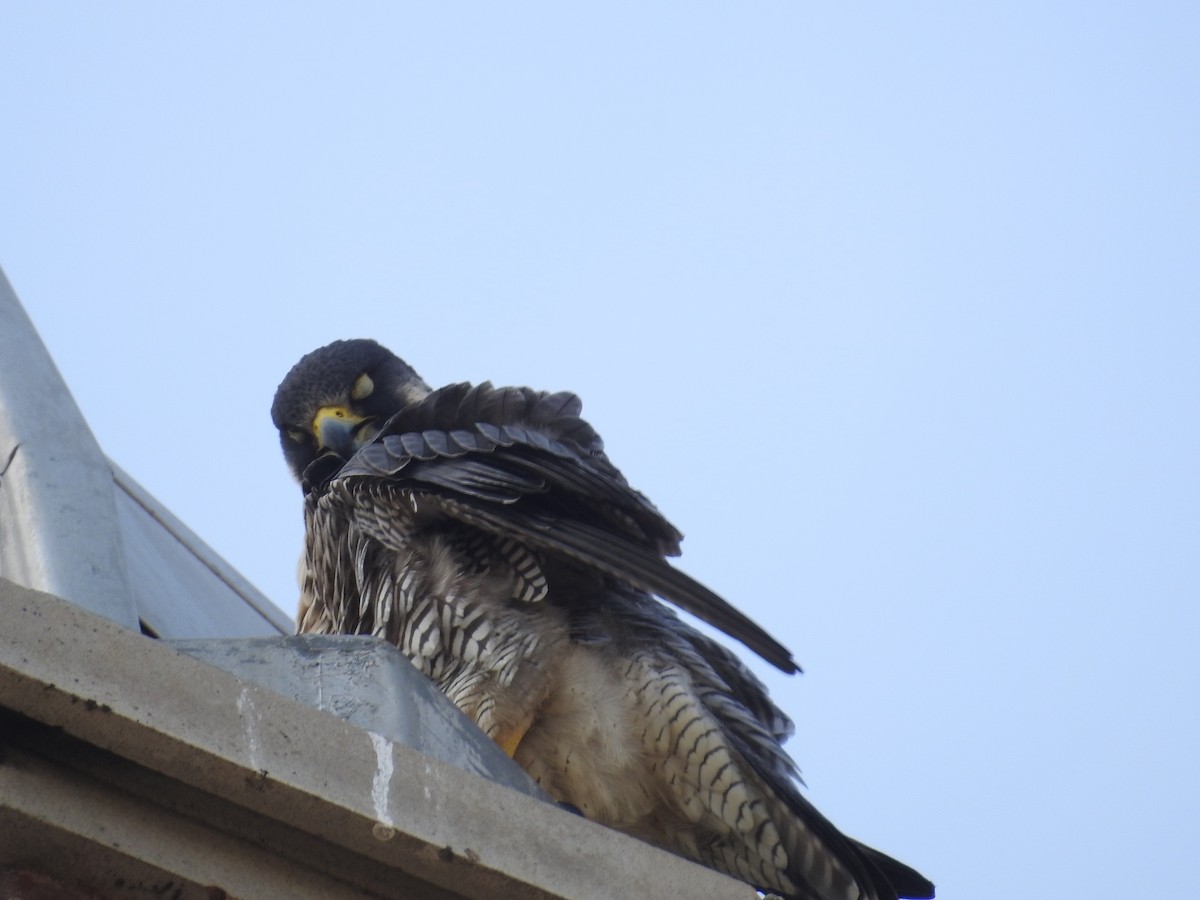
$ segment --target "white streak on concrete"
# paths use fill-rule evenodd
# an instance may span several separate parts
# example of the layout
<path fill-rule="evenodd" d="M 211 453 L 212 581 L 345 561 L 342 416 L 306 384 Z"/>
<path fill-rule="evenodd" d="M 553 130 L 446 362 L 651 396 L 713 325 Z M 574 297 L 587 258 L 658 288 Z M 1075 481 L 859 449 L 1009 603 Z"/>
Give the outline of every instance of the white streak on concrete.
<path fill-rule="evenodd" d="M 251 767 L 258 772 L 264 768 L 260 765 L 261 749 L 258 736 L 258 718 L 248 686 L 242 686 L 236 704 L 242 720 Z"/>
<path fill-rule="evenodd" d="M 372 786 L 372 798 L 377 822 L 372 831 L 374 836 L 381 841 L 391 840 L 395 833 L 394 822 L 391 817 L 388 808 L 391 781 L 394 771 L 392 744 L 388 739 L 373 732 L 368 732 L 376 753 L 377 765 Z"/>

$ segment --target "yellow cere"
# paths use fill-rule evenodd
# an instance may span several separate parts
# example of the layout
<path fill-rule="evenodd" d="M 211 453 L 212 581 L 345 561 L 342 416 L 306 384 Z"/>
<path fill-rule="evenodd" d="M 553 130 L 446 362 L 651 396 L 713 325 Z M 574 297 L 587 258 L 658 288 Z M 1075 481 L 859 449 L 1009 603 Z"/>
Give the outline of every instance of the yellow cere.
<path fill-rule="evenodd" d="M 356 414 L 343 406 L 326 406 L 317 410 L 312 421 L 312 430 L 315 436 L 320 440 L 322 424 L 328 419 L 333 418 L 352 424 L 356 424 L 362 421 L 363 417 Z"/>

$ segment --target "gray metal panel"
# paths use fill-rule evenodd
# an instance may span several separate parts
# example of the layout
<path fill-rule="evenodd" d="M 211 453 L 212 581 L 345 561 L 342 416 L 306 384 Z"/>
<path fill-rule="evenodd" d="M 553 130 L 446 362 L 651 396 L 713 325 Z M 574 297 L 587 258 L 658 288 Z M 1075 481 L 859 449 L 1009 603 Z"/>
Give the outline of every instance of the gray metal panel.
<path fill-rule="evenodd" d="M 292 621 L 116 465 L 112 465 L 117 509 L 133 593 L 140 618 L 161 638 L 255 637 L 293 633 Z"/>
<path fill-rule="evenodd" d="M 541 799 L 549 800 L 527 774 L 454 705 L 393 646 L 379 638 L 355 636 L 303 635 L 277 638 L 169 641 L 171 647 L 284 695 L 332 713 L 357 726 L 413 748 L 462 769 Z"/>
<path fill-rule="evenodd" d="M 8 282 L 0 270 L 0 575 L 29 587 L 50 592 L 130 628 L 138 628 L 137 614 L 129 591 L 113 493 L 112 472 L 54 364 Z"/>
<path fill-rule="evenodd" d="M 262 595 L 123 471 L 105 458 L 13 290 L 0 271 L 0 577 L 65 598 L 128 627 L 137 629 L 140 617 L 157 635 L 168 637 L 221 637 L 278 635 L 293 632 L 291 619 Z"/>

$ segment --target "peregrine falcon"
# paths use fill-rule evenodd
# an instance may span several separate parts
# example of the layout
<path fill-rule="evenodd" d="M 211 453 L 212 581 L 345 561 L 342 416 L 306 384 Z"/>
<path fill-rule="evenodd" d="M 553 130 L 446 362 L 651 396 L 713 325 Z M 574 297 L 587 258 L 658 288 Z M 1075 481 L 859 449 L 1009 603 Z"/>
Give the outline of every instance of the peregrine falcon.
<path fill-rule="evenodd" d="M 769 698 L 763 684 L 729 650 L 681 621 L 659 597 L 715 626 L 787 673 L 799 671 L 788 650 L 725 600 L 668 564 L 666 557 L 678 555 L 681 534 L 614 468 L 574 394 L 461 383 L 433 390 L 406 363 L 372 340 L 335 341 L 301 358 L 280 384 L 271 410 L 286 461 L 303 488 L 306 531 L 298 625 L 300 632 L 378 635 L 393 643 L 555 799 L 598 821 L 745 881 L 758 889 L 804 900 L 885 900 L 934 897 L 933 885 L 911 868 L 840 833 L 798 790 L 795 765 L 782 748 L 794 725 Z"/>

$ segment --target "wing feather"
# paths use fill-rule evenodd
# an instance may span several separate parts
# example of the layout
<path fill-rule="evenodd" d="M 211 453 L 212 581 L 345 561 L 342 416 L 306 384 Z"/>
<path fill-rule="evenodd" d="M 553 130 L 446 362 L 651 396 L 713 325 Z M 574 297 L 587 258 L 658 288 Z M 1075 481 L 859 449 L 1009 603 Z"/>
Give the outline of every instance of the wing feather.
<path fill-rule="evenodd" d="M 797 874 L 807 881 L 817 881 L 823 853 L 832 854 L 860 885 L 871 885 L 880 900 L 894 900 L 899 897 L 933 898 L 934 885 L 910 867 L 841 833 L 799 790 L 795 764 L 781 747 L 793 725 L 770 699 L 764 685 L 728 650 L 683 623 L 661 605 L 639 601 L 637 597 L 628 595 L 615 599 L 607 615 L 622 622 L 622 641 L 669 649 L 669 656 L 686 666 L 694 692 L 719 725 L 724 738 L 765 787 L 764 797 L 788 810 L 788 814 L 770 813 Z M 804 847 L 815 842 L 821 849 L 814 854 L 804 853 Z"/>
<path fill-rule="evenodd" d="M 372 442 L 366 445 L 330 479 L 347 482 L 380 479 L 392 485 L 433 494 L 425 498 L 445 514 L 495 533 L 526 540 L 536 549 L 560 553 L 579 564 L 662 597 L 724 631 L 784 671 L 798 671 L 786 648 L 720 596 L 668 564 L 663 557 L 678 554 L 681 535 L 642 494 L 632 489 L 604 454 L 599 436 L 579 415 L 583 405 L 573 393 L 546 394 L 526 388 L 495 388 L 485 383 L 474 386 L 459 383 L 436 391 L 393 416 Z"/>
<path fill-rule="evenodd" d="M 740 641 L 763 658 L 785 672 L 799 671 L 789 651 L 754 622 L 708 588 L 668 564 L 660 555 L 608 531 L 580 521 L 528 515 L 518 510 L 497 511 L 459 498 L 440 497 L 436 501 L 450 516 L 496 533 L 519 537 L 541 550 L 556 551 L 605 574 L 666 599 Z"/>

